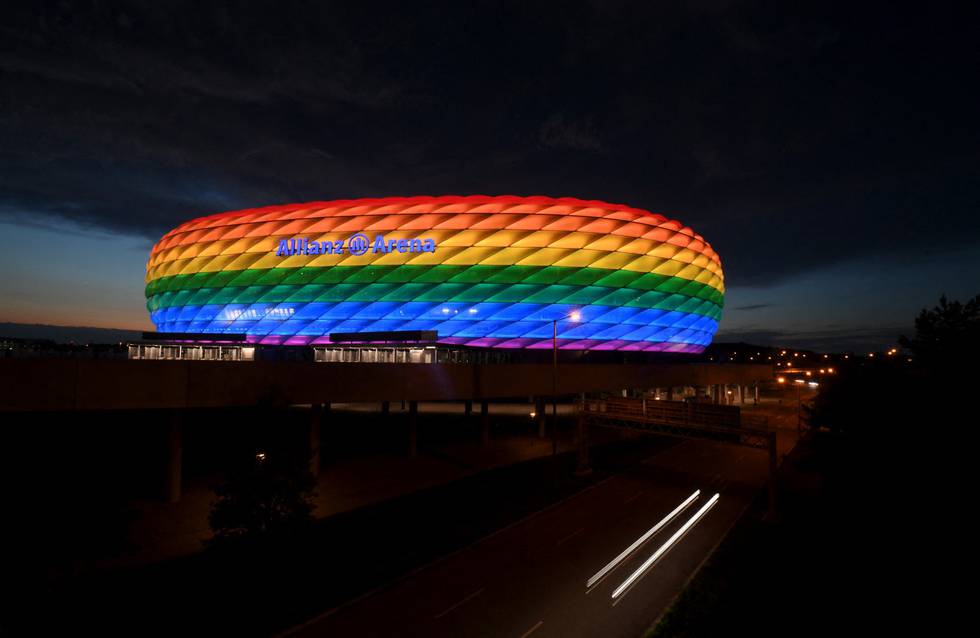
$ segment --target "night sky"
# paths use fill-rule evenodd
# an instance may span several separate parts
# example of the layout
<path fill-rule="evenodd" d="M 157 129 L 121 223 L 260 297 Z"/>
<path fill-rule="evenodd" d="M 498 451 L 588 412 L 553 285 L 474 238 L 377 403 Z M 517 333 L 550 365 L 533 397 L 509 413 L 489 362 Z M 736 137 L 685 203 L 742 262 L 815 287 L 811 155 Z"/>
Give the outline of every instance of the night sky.
<path fill-rule="evenodd" d="M 717 339 L 835 350 L 880 347 L 909 331 L 918 308 L 933 305 L 942 292 L 960 299 L 980 293 L 980 37 L 980 15 L 950 8 L 904 9 L 888 4 L 852 3 L 610 2 L 587 3 L 326 3 L 242 3 L 242 8 L 205 8 L 201 2 L 108 3 L 36 2 L 3 9 L 0 31 L 0 321 L 150 329 L 142 284 L 149 248 L 166 231 L 189 218 L 231 209 L 332 198 L 427 194 L 502 194 L 568 196 L 622 203 L 677 217 L 703 235 L 721 255 L 726 274 L 726 308 Z"/>

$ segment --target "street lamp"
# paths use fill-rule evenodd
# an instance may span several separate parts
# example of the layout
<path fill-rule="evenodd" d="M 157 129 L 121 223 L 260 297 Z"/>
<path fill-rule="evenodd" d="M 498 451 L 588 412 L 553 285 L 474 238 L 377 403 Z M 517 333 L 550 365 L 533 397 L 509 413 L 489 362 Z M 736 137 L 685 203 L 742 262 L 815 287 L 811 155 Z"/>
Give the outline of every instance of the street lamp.
<path fill-rule="evenodd" d="M 795 379 L 797 390 L 798 407 L 797 414 L 797 422 L 798 436 L 801 435 L 802 430 L 801 411 L 801 391 L 802 385 L 806 382 L 802 379 Z"/>
<path fill-rule="evenodd" d="M 557 326 L 558 318 L 553 320 L 553 372 L 552 405 L 552 432 L 553 456 L 557 455 L 558 438 L 557 437 Z M 580 321 L 580 312 L 576 310 L 561 318 L 566 318 L 574 322 Z"/>

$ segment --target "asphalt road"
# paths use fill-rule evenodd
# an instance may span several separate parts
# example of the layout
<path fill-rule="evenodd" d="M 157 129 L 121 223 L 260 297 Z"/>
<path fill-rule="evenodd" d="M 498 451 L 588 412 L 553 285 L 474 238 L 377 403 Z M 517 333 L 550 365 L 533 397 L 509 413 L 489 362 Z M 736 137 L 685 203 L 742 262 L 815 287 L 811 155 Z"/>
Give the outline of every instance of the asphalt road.
<path fill-rule="evenodd" d="M 530 636 L 639 636 L 666 609 L 683 585 L 724 536 L 767 478 L 767 459 L 765 451 L 706 441 L 684 441 L 547 509 L 541 511 L 367 597 L 323 615 L 290 632 L 296 636 Z M 624 594 L 614 601 L 611 593 L 716 492 L 721 500 Z M 591 589 L 586 589 L 586 581 L 698 488 L 702 496 Z"/>

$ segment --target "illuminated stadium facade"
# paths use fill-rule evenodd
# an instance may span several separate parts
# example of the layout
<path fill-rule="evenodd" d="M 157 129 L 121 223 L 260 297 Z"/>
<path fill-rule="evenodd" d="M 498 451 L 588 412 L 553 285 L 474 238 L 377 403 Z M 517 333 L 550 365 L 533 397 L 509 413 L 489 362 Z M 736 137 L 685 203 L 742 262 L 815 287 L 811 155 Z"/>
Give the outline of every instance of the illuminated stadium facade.
<path fill-rule="evenodd" d="M 147 266 L 147 305 L 152 321 L 162 333 L 244 334 L 250 343 L 285 345 L 329 344 L 331 333 L 436 331 L 439 343 L 488 348 L 551 348 L 554 328 L 559 349 L 701 353 L 716 331 L 723 307 L 724 283 L 719 257 L 701 236 L 679 222 L 639 209 L 596 201 L 540 197 L 446 196 L 344 200 L 270 207 L 217 214 L 189 221 L 166 234 L 153 248 Z"/>

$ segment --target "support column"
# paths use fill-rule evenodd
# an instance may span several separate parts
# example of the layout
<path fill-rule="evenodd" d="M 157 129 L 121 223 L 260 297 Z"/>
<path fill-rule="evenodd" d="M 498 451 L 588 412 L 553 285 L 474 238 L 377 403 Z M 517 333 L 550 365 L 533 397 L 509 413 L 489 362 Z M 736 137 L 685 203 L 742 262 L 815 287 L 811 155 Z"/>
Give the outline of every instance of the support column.
<path fill-rule="evenodd" d="M 578 447 L 577 466 L 575 472 L 576 475 L 583 476 L 590 474 L 592 470 L 589 464 L 588 445 L 588 427 L 582 410 L 580 408 L 577 418 L 577 437 Z"/>
<path fill-rule="evenodd" d="M 480 403 L 481 427 L 481 442 L 485 447 L 489 441 L 489 433 L 490 427 L 488 405 L 488 401 L 485 400 Z"/>
<path fill-rule="evenodd" d="M 673 386 L 671 386 L 667 388 L 667 400 L 669 401 L 673 401 Z"/>
<path fill-rule="evenodd" d="M 182 490 L 182 445 L 183 413 L 178 410 L 172 410 L 168 416 L 167 429 L 167 441 L 166 494 L 167 502 L 176 503 L 180 501 Z"/>
<path fill-rule="evenodd" d="M 466 417 L 470 417 L 472 414 L 473 404 L 472 400 L 466 400 L 464 403 L 464 413 Z"/>
<path fill-rule="evenodd" d="M 546 405 L 543 397 L 535 397 L 535 418 L 538 424 L 538 436 L 543 439 L 546 435 Z"/>
<path fill-rule="evenodd" d="M 754 385 L 754 405 L 758 405 L 759 399 L 759 388 L 758 383 L 757 381 Z"/>
<path fill-rule="evenodd" d="M 387 416 L 390 412 L 390 402 L 388 401 L 382 401 L 381 406 L 381 412 L 383 416 Z"/>
<path fill-rule="evenodd" d="M 417 423 L 418 405 L 416 401 L 411 401 L 409 404 L 409 450 L 410 456 L 414 457 L 417 456 Z"/>
<path fill-rule="evenodd" d="M 769 520 L 773 520 L 776 515 L 776 500 L 777 496 L 776 483 L 776 478 L 778 466 L 777 457 L 777 439 L 775 431 L 770 431 L 768 438 L 769 473 L 768 482 L 768 511 L 766 516 Z"/>
<path fill-rule="evenodd" d="M 321 463 L 320 447 L 321 439 L 321 422 L 323 410 L 321 404 L 315 402 L 311 407 L 309 438 L 309 448 L 310 452 L 309 461 L 310 471 L 314 478 L 318 477 Z"/>

